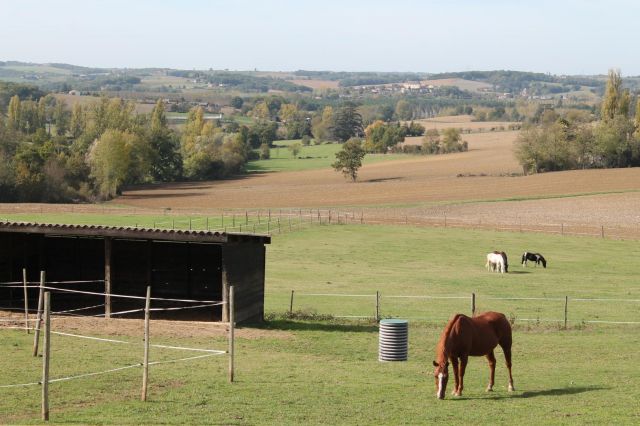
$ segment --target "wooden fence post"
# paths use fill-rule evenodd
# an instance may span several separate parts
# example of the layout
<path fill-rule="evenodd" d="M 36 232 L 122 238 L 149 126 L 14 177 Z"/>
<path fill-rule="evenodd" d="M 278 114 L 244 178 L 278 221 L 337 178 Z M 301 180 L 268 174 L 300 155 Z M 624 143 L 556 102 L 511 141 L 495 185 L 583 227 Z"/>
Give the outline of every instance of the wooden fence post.
<path fill-rule="evenodd" d="M 24 299 L 25 319 L 25 323 L 26 333 L 29 334 L 29 326 L 28 299 L 27 278 L 27 272 L 25 268 L 23 268 L 23 283 Z"/>
<path fill-rule="evenodd" d="M 445 212 L 444 217 L 444 226 L 446 229 L 447 225 L 447 217 Z"/>
<path fill-rule="evenodd" d="M 290 302 L 290 306 L 289 313 L 292 314 L 293 310 L 294 294 L 294 290 L 291 290 Z"/>
<path fill-rule="evenodd" d="M 143 372 L 142 387 L 141 400 L 146 402 L 147 398 L 148 377 L 149 367 L 149 355 L 150 337 L 149 333 L 150 313 L 150 299 L 151 287 L 147 285 L 146 297 L 145 301 L 144 334 L 144 344 L 143 367 Z"/>
<path fill-rule="evenodd" d="M 49 421 L 49 397 L 48 393 L 49 387 L 49 375 L 50 353 L 50 312 L 51 308 L 50 297 L 50 292 L 44 292 L 44 326 L 43 347 L 43 365 L 42 388 L 42 421 Z"/>
<path fill-rule="evenodd" d="M 42 322 L 42 315 L 44 299 L 44 290 L 45 272 L 41 270 L 40 279 L 40 285 L 38 302 L 38 306 L 36 322 L 34 337 L 33 352 L 33 357 L 37 356 L 38 352 L 41 322 Z"/>
<path fill-rule="evenodd" d="M 380 299 L 379 291 L 376 291 L 376 312 L 375 317 L 376 321 L 379 321 L 380 317 L 379 311 L 380 307 L 379 303 Z"/>
<path fill-rule="evenodd" d="M 472 317 L 475 316 L 476 306 L 476 297 L 475 293 L 472 293 L 471 296 L 471 307 Z"/>
<path fill-rule="evenodd" d="M 565 330 L 567 328 L 568 314 L 568 296 L 565 296 L 564 313 L 564 326 Z"/>
<path fill-rule="evenodd" d="M 564 233 L 564 225 L 562 222 L 561 227 L 561 234 L 563 237 Z"/>
<path fill-rule="evenodd" d="M 604 227 L 602 224 L 601 229 L 601 238 L 605 239 L 604 238 L 605 236 L 604 231 Z"/>
<path fill-rule="evenodd" d="M 234 286 L 230 286 L 229 289 L 229 316 L 230 320 L 229 325 L 229 382 L 232 383 L 234 382 L 234 361 L 235 351 L 234 345 L 235 323 L 234 291 Z"/>

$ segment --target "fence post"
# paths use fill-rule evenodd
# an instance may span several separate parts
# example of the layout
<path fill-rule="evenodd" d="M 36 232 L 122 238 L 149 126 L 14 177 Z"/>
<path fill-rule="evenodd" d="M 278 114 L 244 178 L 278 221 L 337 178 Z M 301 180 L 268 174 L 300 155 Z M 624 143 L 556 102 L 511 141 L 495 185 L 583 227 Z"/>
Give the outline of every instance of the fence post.
<path fill-rule="evenodd" d="M 564 233 L 564 225 L 562 222 L 561 227 L 561 234 L 563 237 Z"/>
<path fill-rule="evenodd" d="M 291 290 L 290 302 L 290 306 L 289 313 L 292 314 L 293 310 L 294 294 L 294 290 Z"/>
<path fill-rule="evenodd" d="M 28 303 L 28 299 L 27 278 L 27 272 L 25 268 L 23 268 L 23 282 L 24 298 L 25 320 L 25 326 L 27 334 L 29 334 L 29 324 Z"/>
<path fill-rule="evenodd" d="M 601 237 L 604 238 L 604 227 L 602 224 L 601 229 Z"/>
<path fill-rule="evenodd" d="M 564 326 L 565 330 L 567 328 L 568 314 L 568 296 L 565 296 L 564 313 Z"/>
<path fill-rule="evenodd" d="M 363 224 L 363 211 L 361 211 L 361 214 L 360 223 Z"/>
<path fill-rule="evenodd" d="M 476 297 L 475 293 L 472 293 L 471 296 L 471 307 L 472 317 L 475 316 L 476 306 Z"/>
<path fill-rule="evenodd" d="M 150 297 L 151 287 L 147 285 L 146 297 L 145 301 L 144 334 L 144 344 L 143 367 L 143 372 L 142 389 L 141 400 L 146 402 L 147 398 L 148 374 L 149 364 L 149 348 L 150 344 L 149 340 L 150 304 Z"/>
<path fill-rule="evenodd" d="M 446 229 L 447 225 L 447 221 L 446 212 L 444 215 L 444 226 Z"/>
<path fill-rule="evenodd" d="M 46 292 L 44 295 L 44 327 L 43 346 L 44 344 L 43 353 L 43 366 L 42 389 L 42 420 L 47 421 L 49 420 L 49 397 L 48 393 L 49 385 L 49 375 L 50 353 L 50 310 L 51 306 L 50 299 L 50 292 Z"/>
<path fill-rule="evenodd" d="M 249 211 L 245 210 L 245 224 L 248 224 L 248 212 Z"/>
<path fill-rule="evenodd" d="M 234 345 L 235 323 L 234 293 L 234 286 L 230 286 L 229 289 L 229 382 L 233 384 L 234 378 Z"/>
<path fill-rule="evenodd" d="M 375 317 L 376 321 L 379 321 L 380 317 L 379 312 L 380 307 L 379 303 L 380 299 L 379 291 L 376 291 L 376 312 Z"/>
<path fill-rule="evenodd" d="M 38 352 L 39 341 L 40 333 L 40 328 L 42 319 L 42 315 L 44 299 L 44 290 L 45 272 L 41 270 L 40 279 L 40 285 L 38 303 L 38 308 L 36 322 L 34 338 L 33 351 L 33 357 L 37 356 Z"/>

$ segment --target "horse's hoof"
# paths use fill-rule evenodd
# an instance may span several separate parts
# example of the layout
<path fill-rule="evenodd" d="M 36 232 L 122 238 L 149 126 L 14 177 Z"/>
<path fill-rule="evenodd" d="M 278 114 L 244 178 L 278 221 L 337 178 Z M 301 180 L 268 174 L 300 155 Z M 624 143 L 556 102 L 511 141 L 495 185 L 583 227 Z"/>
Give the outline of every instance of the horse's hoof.
<path fill-rule="evenodd" d="M 516 391 L 515 390 L 515 388 L 513 386 L 509 385 L 508 390 L 510 392 Z"/>
<path fill-rule="evenodd" d="M 492 387 L 488 387 L 486 390 L 486 392 L 493 392 L 493 388 Z"/>

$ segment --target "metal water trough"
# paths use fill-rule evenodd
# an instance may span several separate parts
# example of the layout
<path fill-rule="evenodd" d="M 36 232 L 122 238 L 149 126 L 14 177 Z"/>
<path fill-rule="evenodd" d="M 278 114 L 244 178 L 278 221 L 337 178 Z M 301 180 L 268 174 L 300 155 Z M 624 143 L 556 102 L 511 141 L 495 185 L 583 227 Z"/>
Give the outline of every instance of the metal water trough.
<path fill-rule="evenodd" d="M 408 357 L 408 321 L 397 319 L 380 320 L 379 327 L 379 361 L 406 361 Z"/>

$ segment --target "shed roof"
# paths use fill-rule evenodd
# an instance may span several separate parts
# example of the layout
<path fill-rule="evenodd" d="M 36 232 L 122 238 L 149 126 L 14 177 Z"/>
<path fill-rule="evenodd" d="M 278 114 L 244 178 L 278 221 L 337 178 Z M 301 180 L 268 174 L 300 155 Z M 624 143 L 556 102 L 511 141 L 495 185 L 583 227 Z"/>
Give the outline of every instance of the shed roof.
<path fill-rule="evenodd" d="M 68 236 L 105 237 L 129 239 L 210 243 L 253 243 L 268 244 L 272 241 L 270 235 L 260 235 L 241 233 L 230 233 L 213 231 L 164 229 L 133 227 L 120 227 L 96 225 L 51 224 L 23 222 L 0 222 L 0 232 L 43 234 L 47 235 Z"/>

